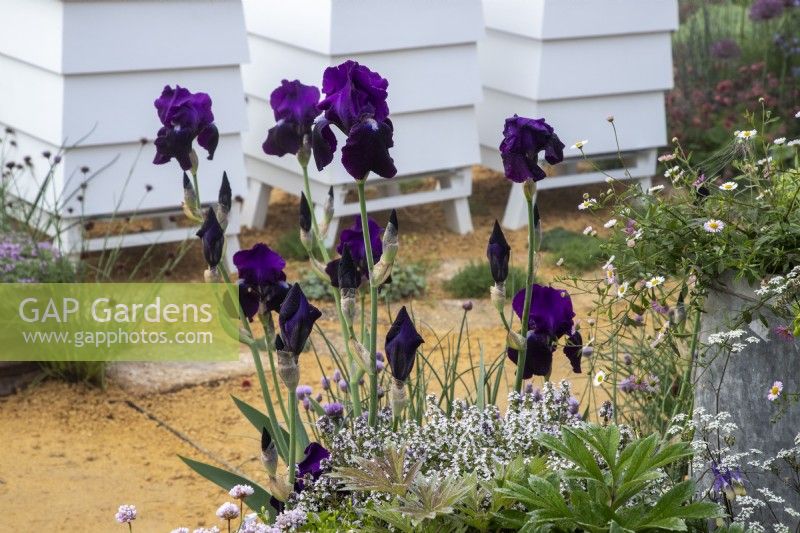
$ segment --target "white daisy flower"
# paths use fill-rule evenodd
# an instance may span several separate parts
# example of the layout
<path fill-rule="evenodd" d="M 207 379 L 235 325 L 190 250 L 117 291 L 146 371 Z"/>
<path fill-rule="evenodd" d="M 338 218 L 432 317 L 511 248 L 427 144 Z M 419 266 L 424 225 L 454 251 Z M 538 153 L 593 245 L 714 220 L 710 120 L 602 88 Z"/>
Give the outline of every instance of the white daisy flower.
<path fill-rule="evenodd" d="M 588 198 L 579 204 L 578 207 L 579 210 L 584 210 L 588 209 L 597 205 L 597 200 L 594 198 Z"/>
<path fill-rule="evenodd" d="M 588 235 L 592 233 L 594 231 L 592 226 L 588 226 L 583 230 L 583 234 L 586 235 Z"/>
<path fill-rule="evenodd" d="M 736 137 L 741 140 L 747 140 L 751 139 L 757 135 L 757 130 L 746 130 L 744 131 L 737 131 L 736 133 Z"/>
<path fill-rule="evenodd" d="M 608 220 L 604 225 L 605 228 L 608 229 L 612 228 L 618 223 L 617 219 L 613 219 Z"/>
<path fill-rule="evenodd" d="M 738 185 L 736 182 L 728 181 L 719 186 L 719 189 L 725 191 L 732 191 L 736 189 L 737 189 Z"/>
<path fill-rule="evenodd" d="M 757 165 L 760 166 L 767 164 L 771 162 L 772 162 L 773 158 L 770 156 L 771 157 L 764 158 L 757 161 Z"/>
<path fill-rule="evenodd" d="M 664 276 L 655 276 L 647 280 L 645 284 L 647 288 L 653 288 L 662 284 L 666 281 Z"/>
<path fill-rule="evenodd" d="M 581 149 L 590 141 L 586 140 L 582 140 L 575 142 L 571 147 L 571 149 Z"/>
<path fill-rule="evenodd" d="M 796 139 L 794 139 L 788 142 L 787 145 L 788 146 L 795 146 L 800 145 L 800 138 Z"/>
<path fill-rule="evenodd" d="M 653 194 L 658 192 L 664 189 L 666 187 L 663 185 L 659 185 L 648 188 L 648 192 L 649 194 Z"/>
<path fill-rule="evenodd" d="M 769 390 L 767 397 L 770 401 L 774 401 L 779 398 L 783 389 L 783 385 L 781 381 L 775 381 L 772 386 Z"/>
<path fill-rule="evenodd" d="M 678 166 L 674 166 L 667 169 L 664 173 L 664 177 L 669 178 L 674 178 L 678 176 L 682 173 L 680 167 Z"/>
<path fill-rule="evenodd" d="M 786 137 L 781 137 L 776 139 L 772 142 L 776 145 L 783 145 L 786 141 Z"/>
<path fill-rule="evenodd" d="M 600 370 L 595 375 L 593 379 L 593 382 L 594 386 L 599 386 L 603 385 L 606 379 L 606 374 L 604 371 Z"/>
<path fill-rule="evenodd" d="M 720 233 L 724 229 L 725 225 L 723 221 L 716 219 L 708 219 L 703 225 L 704 231 L 711 233 Z"/>
<path fill-rule="evenodd" d="M 629 283 L 627 282 L 623 282 L 617 286 L 617 298 L 621 298 L 620 299 L 624 298 L 627 293 L 629 287 Z"/>

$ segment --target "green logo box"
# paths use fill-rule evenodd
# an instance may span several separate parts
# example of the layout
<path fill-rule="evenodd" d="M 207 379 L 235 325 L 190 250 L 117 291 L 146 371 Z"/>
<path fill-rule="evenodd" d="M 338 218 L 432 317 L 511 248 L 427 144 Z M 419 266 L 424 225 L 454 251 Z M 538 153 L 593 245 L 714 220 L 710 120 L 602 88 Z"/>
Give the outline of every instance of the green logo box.
<path fill-rule="evenodd" d="M 239 352 L 238 322 L 233 301 L 238 307 L 238 295 L 235 288 L 224 284 L 178 283 L 109 283 L 41 284 L 14 283 L 0 285 L 0 361 L 237 361 Z"/>

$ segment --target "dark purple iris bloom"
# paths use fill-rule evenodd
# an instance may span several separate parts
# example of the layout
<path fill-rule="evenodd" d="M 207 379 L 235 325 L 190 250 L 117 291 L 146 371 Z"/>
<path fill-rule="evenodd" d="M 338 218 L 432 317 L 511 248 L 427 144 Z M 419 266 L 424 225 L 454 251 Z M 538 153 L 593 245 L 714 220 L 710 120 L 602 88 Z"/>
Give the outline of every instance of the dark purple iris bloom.
<path fill-rule="evenodd" d="M 320 92 L 316 87 L 304 85 L 299 80 L 289 81 L 284 79 L 279 87 L 271 93 L 270 102 L 277 123 L 268 132 L 268 137 L 261 147 L 267 155 L 283 156 L 290 153 L 296 155 L 303 143 L 304 136 L 311 134 L 312 124 L 319 113 L 317 106 L 320 96 Z"/>
<path fill-rule="evenodd" d="M 348 138 L 342 150 L 342 164 L 350 175 L 358 180 L 365 179 L 369 172 L 373 172 L 385 178 L 392 178 L 397 171 L 388 149 L 393 146 L 393 125 L 388 118 L 389 112 L 387 100 L 388 81 L 366 67 L 356 62 L 349 60 L 337 66 L 326 69 L 323 78 L 322 89 L 326 96 L 317 107 L 324 112 L 324 119 L 319 120 L 313 129 L 312 142 L 317 167 L 321 171 L 332 159 L 337 144 L 329 124 L 335 124 Z"/>
<path fill-rule="evenodd" d="M 784 8 L 784 4 L 783 0 L 756 0 L 751 7 L 749 16 L 752 21 L 763 21 L 772 19 L 782 15 Z"/>
<path fill-rule="evenodd" d="M 393 145 L 393 125 L 389 119 L 379 122 L 374 118 L 368 117 L 355 124 L 350 130 L 345 145 L 342 149 L 342 164 L 350 175 L 357 180 L 365 179 L 371 171 L 384 178 L 393 178 L 397 172 L 393 159 L 389 154 L 389 150 Z"/>
<path fill-rule="evenodd" d="M 508 266 L 511 249 L 503 233 L 497 220 L 495 220 L 493 230 L 488 242 L 487 252 L 491 273 L 494 281 L 500 283 L 505 281 L 508 276 Z"/>
<path fill-rule="evenodd" d="M 570 335 L 567 345 L 570 351 L 565 350 L 574 370 L 580 366 L 580 360 L 574 363 L 573 358 L 579 356 L 581 350 L 571 356 L 573 347 L 579 339 L 579 334 L 572 334 L 574 314 L 571 299 L 565 291 L 535 284 L 532 287 L 527 339 L 527 350 L 523 375 L 524 379 L 528 379 L 534 375 L 547 376 L 552 368 L 552 358 L 558 339 L 566 335 Z M 522 318 L 526 290 L 522 289 L 515 296 L 512 302 L 512 307 L 517 316 Z M 518 359 L 518 351 L 509 347 L 508 357 L 516 364 Z"/>
<path fill-rule="evenodd" d="M 224 242 L 224 231 L 219 223 L 213 208 L 209 208 L 206 213 L 203 224 L 196 234 L 201 239 L 203 248 L 203 255 L 209 267 L 214 268 L 218 265 L 221 260 Z"/>
<path fill-rule="evenodd" d="M 305 458 L 297 464 L 296 480 L 295 485 L 295 492 L 300 493 L 304 488 L 304 480 L 308 476 L 312 480 L 316 480 L 322 475 L 323 471 L 322 462 L 330 458 L 330 452 L 320 444 L 316 442 L 311 442 L 306 448 L 304 452 Z"/>
<path fill-rule="evenodd" d="M 286 296 L 289 291 L 289 286 L 286 282 L 286 276 L 283 270 L 285 266 L 285 260 L 265 244 L 259 243 L 248 250 L 242 250 L 234 254 L 233 261 L 238 270 L 239 282 L 239 298 L 242 309 L 248 318 L 252 318 L 263 304 L 264 311 L 278 311 Z"/>
<path fill-rule="evenodd" d="M 563 161 L 563 151 L 564 145 L 555 133 L 553 128 L 543 119 L 531 119 L 516 115 L 506 119 L 503 134 L 504 138 L 500 145 L 500 150 L 506 177 L 515 182 L 521 183 L 531 179 L 538 181 L 546 177 L 544 170 L 538 164 L 540 151 L 545 151 L 545 159 L 552 165 Z"/>
<path fill-rule="evenodd" d="M 312 139 L 311 137 L 313 156 L 318 170 L 322 171 L 326 166 L 332 162 L 337 145 L 336 137 L 331 128 L 331 123 L 326 118 L 320 117 L 314 124 L 312 130 Z"/>
<path fill-rule="evenodd" d="M 185 88 L 176 85 L 175 89 L 165 86 L 160 97 L 154 103 L 162 125 L 154 142 L 156 149 L 154 164 L 164 164 L 175 158 L 185 172 L 192 168 L 191 154 L 194 138 L 208 153 L 208 160 L 212 159 L 218 143 L 219 135 L 211 108 L 213 102 L 207 93 L 192 93 Z"/>
<path fill-rule="evenodd" d="M 337 126 L 347 135 L 352 128 L 367 115 L 382 123 L 389 115 L 387 100 L 388 81 L 366 67 L 352 60 L 348 60 L 337 66 L 327 68 L 323 75 L 322 90 L 326 96 L 318 105 L 319 109 L 324 111 L 326 119 Z"/>
<path fill-rule="evenodd" d="M 417 349 L 424 341 L 417 331 L 404 305 L 398 313 L 392 325 L 386 335 L 385 344 L 385 352 L 394 378 L 403 382 L 407 381 L 414 364 Z"/>
<path fill-rule="evenodd" d="M 362 279 L 368 279 L 369 272 L 364 242 L 363 230 L 360 216 L 354 218 L 353 225 L 341 232 L 336 250 L 341 256 L 346 246 L 349 250 L 351 257 Z M 370 242 L 372 249 L 373 263 L 377 262 L 382 254 L 382 236 L 383 228 L 369 216 L 368 223 Z M 338 271 L 340 259 L 335 259 L 326 265 L 326 272 L 330 278 L 332 286 L 338 287 Z"/>
<path fill-rule="evenodd" d="M 308 301 L 299 284 L 293 284 L 281 305 L 279 313 L 279 323 L 281 335 L 285 350 L 297 355 L 303 351 L 314 324 L 321 316 L 321 311 Z"/>

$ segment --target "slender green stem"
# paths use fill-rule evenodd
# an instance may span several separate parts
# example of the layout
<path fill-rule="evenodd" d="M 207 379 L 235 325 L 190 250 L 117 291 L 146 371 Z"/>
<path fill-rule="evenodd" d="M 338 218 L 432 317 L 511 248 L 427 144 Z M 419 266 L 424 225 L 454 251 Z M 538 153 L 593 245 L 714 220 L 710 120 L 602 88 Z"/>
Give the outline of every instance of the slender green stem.
<path fill-rule="evenodd" d="M 338 290 L 334 289 L 332 291 L 334 298 L 345 348 L 348 356 L 349 372 L 351 376 L 350 389 L 351 400 L 353 407 L 353 416 L 358 417 L 361 413 L 361 406 L 360 395 L 357 383 L 358 379 L 352 380 L 355 373 L 355 364 L 348 340 L 350 337 L 350 328 L 341 308 L 341 296 Z M 308 164 L 301 163 L 304 179 L 304 187 L 306 199 L 311 214 L 312 228 L 315 240 L 321 256 L 327 264 L 330 260 L 330 255 L 328 250 L 320 233 L 315 211 L 312 200 L 308 170 Z"/>
<path fill-rule="evenodd" d="M 291 390 L 287 390 L 287 399 L 289 406 L 289 418 L 288 422 L 289 428 L 289 436 L 290 440 L 289 445 L 287 466 L 288 470 L 288 483 L 292 488 L 294 485 L 296 473 L 296 426 L 298 418 L 297 417 L 297 402 L 294 397 L 295 391 Z"/>
<path fill-rule="evenodd" d="M 528 250 L 527 267 L 526 288 L 521 327 L 521 334 L 523 338 L 527 339 L 529 317 L 531 304 L 532 288 L 534 277 L 535 237 L 534 218 L 534 209 L 533 198 L 526 195 L 528 218 Z M 527 353 L 527 349 L 523 348 L 518 354 L 516 378 L 514 390 L 518 393 L 522 391 L 523 376 Z"/>
<path fill-rule="evenodd" d="M 259 351 L 254 343 L 247 343 L 252 355 L 262 394 L 272 427 L 272 436 L 276 441 L 279 449 L 283 452 L 283 456 L 286 457 L 288 451 L 287 444 L 281 431 L 271 398 L 269 387 L 266 380 L 264 370 Z M 223 279 L 229 288 L 233 286 L 224 263 L 220 263 L 218 268 Z M 250 327 L 248 319 L 240 308 L 239 310 L 241 322 L 246 332 L 252 337 L 252 331 Z M 232 293 L 232 298 L 238 298 L 238 294 Z M 276 394 L 279 394 L 279 389 L 276 388 Z"/>
<path fill-rule="evenodd" d="M 369 274 L 370 294 L 370 306 L 371 326 L 369 332 L 370 374 L 369 379 L 370 383 L 369 400 L 369 425 L 375 426 L 377 419 L 377 374 L 376 359 L 377 337 L 377 322 L 378 300 L 377 287 L 373 278 L 374 262 L 366 207 L 365 188 L 366 177 L 358 182 L 358 194 L 361 217 L 362 231 Z"/>

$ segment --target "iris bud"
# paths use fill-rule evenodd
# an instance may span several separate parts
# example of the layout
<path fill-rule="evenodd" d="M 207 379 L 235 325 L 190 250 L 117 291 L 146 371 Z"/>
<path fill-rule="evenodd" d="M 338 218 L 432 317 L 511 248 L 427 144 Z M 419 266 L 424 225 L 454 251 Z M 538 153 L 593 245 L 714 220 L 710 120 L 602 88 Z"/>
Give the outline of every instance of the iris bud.
<path fill-rule="evenodd" d="M 487 251 L 487 257 L 489 261 L 490 268 L 493 279 L 497 283 L 505 282 L 508 276 L 508 267 L 511 249 L 503 233 L 497 220 L 495 220 L 493 230 L 488 242 Z"/>
<path fill-rule="evenodd" d="M 270 478 L 274 478 L 277 471 L 278 456 L 275 444 L 268 430 L 264 427 L 262 428 L 261 445 L 261 460 Z"/>
<path fill-rule="evenodd" d="M 185 171 L 183 174 L 183 182 L 184 200 L 182 206 L 184 214 L 191 220 L 198 221 L 201 219 L 196 209 L 197 207 L 197 196 L 191 181 Z"/>
<path fill-rule="evenodd" d="M 312 215 L 307 198 L 303 192 L 301 192 L 299 212 L 300 240 L 307 252 L 311 250 L 312 242 L 311 230 L 312 224 Z"/>
<path fill-rule="evenodd" d="M 223 229 L 227 227 L 228 218 L 232 205 L 232 192 L 227 174 L 226 172 L 223 172 L 222 182 L 218 194 L 218 203 L 216 209 L 216 214 L 220 224 Z"/>
<path fill-rule="evenodd" d="M 329 189 L 327 197 L 323 209 L 323 219 L 319 230 L 322 237 L 327 235 L 331 220 L 333 219 L 334 211 L 334 197 L 333 188 L 332 185 Z"/>
<path fill-rule="evenodd" d="M 399 228 L 397 217 L 396 210 L 392 210 L 388 223 L 385 229 L 382 241 L 383 251 L 380 260 L 374 265 L 373 278 L 374 282 L 379 285 L 384 283 L 390 275 L 399 246 L 398 232 Z"/>

